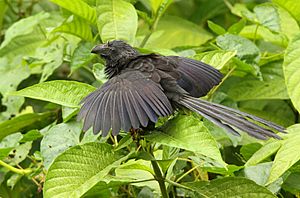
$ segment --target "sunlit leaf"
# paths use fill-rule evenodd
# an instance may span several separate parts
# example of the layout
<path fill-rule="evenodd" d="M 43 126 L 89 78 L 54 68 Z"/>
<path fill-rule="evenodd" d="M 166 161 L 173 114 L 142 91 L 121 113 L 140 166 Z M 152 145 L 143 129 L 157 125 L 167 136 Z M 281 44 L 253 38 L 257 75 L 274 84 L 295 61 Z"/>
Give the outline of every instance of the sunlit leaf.
<path fill-rule="evenodd" d="M 74 81 L 57 80 L 55 81 L 50 81 L 37 84 L 23 89 L 13 93 L 11 94 L 15 95 L 27 97 L 51 102 L 65 106 L 72 107 L 78 107 L 81 100 L 91 92 L 95 90 L 96 88 L 91 86 L 87 84 Z"/>
<path fill-rule="evenodd" d="M 260 56 L 260 52 L 258 48 L 254 43 L 247 39 L 237 35 L 230 34 L 226 34 L 224 35 L 218 36 L 216 41 L 218 46 L 220 46 L 222 49 L 230 51 L 237 51 L 237 56 L 243 60 L 245 60 L 249 62 L 256 62 L 259 60 Z"/>
<path fill-rule="evenodd" d="M 208 21 L 208 26 L 212 31 L 218 35 L 221 35 L 226 33 L 226 30 L 221 26 L 217 24 L 212 22 L 213 21 Z"/>
<path fill-rule="evenodd" d="M 56 158 L 49 169 L 47 174 L 43 192 L 45 198 L 52 197 L 50 198 L 59 197 L 70 197 L 79 198 L 95 185 L 103 179 L 109 172 L 112 168 L 117 166 L 124 160 L 125 160 L 120 152 L 115 152 L 112 147 L 112 146 L 105 143 L 88 143 L 83 145 L 73 147 L 63 153 Z"/>
<path fill-rule="evenodd" d="M 124 40 L 132 44 L 134 43 L 138 24 L 138 17 L 136 11 L 133 6 L 133 5 L 125 1 L 121 0 L 97 0 L 97 16 L 98 14 L 97 24 L 100 36 L 103 42 L 106 42 L 110 40 Z"/>
<path fill-rule="evenodd" d="M 77 1 L 69 0 L 50 0 L 54 3 L 65 9 L 82 18 L 87 20 L 88 21 L 93 24 L 96 24 L 96 10 L 90 6 L 85 2 L 81 0 L 75 0 Z"/>
<path fill-rule="evenodd" d="M 268 142 L 256 152 L 255 152 L 247 162 L 245 165 L 246 166 L 252 166 L 257 164 L 274 154 L 274 153 L 278 151 L 282 144 L 282 142 L 278 141 L 270 141 Z"/>
<path fill-rule="evenodd" d="M 299 58 L 300 54 L 300 34 L 299 34 L 289 43 L 288 47 L 285 52 L 283 67 L 284 73 L 285 81 L 289 95 L 293 104 L 298 111 L 300 111 L 300 66 L 299 68 L 300 60 Z"/>
<path fill-rule="evenodd" d="M 183 115 L 179 115 L 172 119 L 168 121 L 165 126 L 164 125 L 160 131 L 155 131 L 148 135 L 145 135 L 147 139 L 153 142 L 158 143 L 169 146 L 185 149 L 211 158 L 215 160 L 220 164 L 225 165 L 221 157 L 217 144 L 215 140 L 204 125 L 197 119 L 192 116 Z"/>
<path fill-rule="evenodd" d="M 271 183 L 278 179 L 279 177 L 293 165 L 300 160 L 300 153 L 298 152 L 300 149 L 300 143 L 299 145 L 300 137 L 300 127 L 299 125 L 295 125 L 295 127 L 288 128 L 287 131 L 288 132 L 293 130 L 294 132 L 288 135 L 286 139 L 282 142 L 282 145 L 278 151 L 275 157 L 271 171 L 268 181 L 268 183 Z"/>
<path fill-rule="evenodd" d="M 62 32 L 71 34 L 79 37 L 83 39 L 88 41 L 92 41 L 93 37 L 90 26 L 86 21 L 78 17 L 71 16 L 71 17 L 59 26 L 54 29 L 53 31 L 56 32 Z"/>
<path fill-rule="evenodd" d="M 50 14 L 43 12 L 23 19 L 15 23 L 6 31 L 4 40 L 1 44 L 0 48 L 0 52 L 1 56 L 7 55 L 12 56 L 23 54 L 28 54 L 34 51 L 36 47 L 42 45 L 40 44 L 45 43 L 46 37 L 43 28 L 38 24 L 50 16 L 48 15 Z"/>
<path fill-rule="evenodd" d="M 300 22 L 300 3 L 299 1 L 289 0 L 273 0 L 271 1 L 280 5 L 280 6 L 284 8 L 291 13 L 298 22 Z"/>
<path fill-rule="evenodd" d="M 51 128 L 45 133 L 43 138 L 41 142 L 41 145 L 40 150 L 44 160 L 44 165 L 46 169 L 48 169 L 50 165 L 56 157 L 70 147 L 77 145 L 80 141 L 79 140 L 81 131 L 81 127 L 80 123 L 76 122 L 70 122 L 68 123 L 63 123 L 56 125 Z"/>
<path fill-rule="evenodd" d="M 234 51 L 230 51 L 216 50 L 214 51 L 204 52 L 196 55 L 192 58 L 196 58 L 194 59 L 199 60 L 208 64 L 220 70 L 221 69 L 236 55 L 236 52 Z"/>
<path fill-rule="evenodd" d="M 171 49 L 176 47 L 185 46 L 198 46 L 206 42 L 212 38 L 211 34 L 199 26 L 191 22 L 181 18 L 173 16 L 166 16 L 161 19 L 158 24 L 157 30 L 152 34 L 145 46 L 145 47 L 150 48 L 164 48 Z"/>

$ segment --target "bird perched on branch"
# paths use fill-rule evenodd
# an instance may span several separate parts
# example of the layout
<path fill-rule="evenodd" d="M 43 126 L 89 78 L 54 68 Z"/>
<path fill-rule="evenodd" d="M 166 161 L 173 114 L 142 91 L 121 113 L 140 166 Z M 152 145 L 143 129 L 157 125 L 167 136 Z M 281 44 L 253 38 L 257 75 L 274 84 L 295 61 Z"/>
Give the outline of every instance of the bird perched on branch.
<path fill-rule="evenodd" d="M 121 129 L 125 131 L 145 127 L 151 122 L 156 123 L 159 117 L 171 115 L 178 108 L 187 108 L 197 113 L 219 126 L 236 135 L 239 135 L 237 129 L 241 130 L 258 139 L 265 139 L 269 137 L 280 138 L 275 132 L 284 132 L 284 128 L 274 123 L 246 113 L 218 104 L 209 102 L 198 98 L 207 94 L 213 87 L 221 82 L 222 74 L 214 68 L 202 62 L 187 58 L 175 56 L 165 56 L 154 54 L 141 54 L 131 46 L 122 41 L 115 40 L 102 45 L 98 45 L 92 49 L 92 53 L 97 54 L 106 60 L 105 72 L 109 80 L 101 87 L 90 94 L 82 101 L 83 105 L 78 115 L 79 119 L 84 119 L 83 131 L 93 127 L 93 132 L 96 134 L 102 131 L 102 135 L 105 137 L 112 128 L 112 135 L 117 135 Z"/>

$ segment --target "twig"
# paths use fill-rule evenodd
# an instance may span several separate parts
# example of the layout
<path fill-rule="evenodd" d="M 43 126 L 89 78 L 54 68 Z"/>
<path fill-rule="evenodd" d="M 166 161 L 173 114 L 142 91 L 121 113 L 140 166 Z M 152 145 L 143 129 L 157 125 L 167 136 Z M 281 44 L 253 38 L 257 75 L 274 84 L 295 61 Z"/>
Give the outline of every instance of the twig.
<path fill-rule="evenodd" d="M 19 169 L 12 166 L 8 164 L 1 160 L 0 161 L 0 165 L 8 169 L 9 170 L 18 174 L 25 175 L 30 173 L 34 170 L 30 169 Z"/>

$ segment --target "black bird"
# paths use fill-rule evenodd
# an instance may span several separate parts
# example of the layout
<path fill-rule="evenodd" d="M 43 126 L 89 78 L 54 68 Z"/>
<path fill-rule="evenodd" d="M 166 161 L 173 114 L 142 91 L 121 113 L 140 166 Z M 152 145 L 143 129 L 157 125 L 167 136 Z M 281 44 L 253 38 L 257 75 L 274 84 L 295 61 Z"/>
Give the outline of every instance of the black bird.
<path fill-rule="evenodd" d="M 154 54 L 141 54 L 129 45 L 122 41 L 115 40 L 102 45 L 98 45 L 92 49 L 92 53 L 98 54 L 106 60 L 105 72 L 109 80 L 101 87 L 84 98 L 81 103 L 84 103 L 78 115 L 78 119 L 84 118 L 84 123 L 83 130 L 86 130 L 93 126 L 93 132 L 96 134 L 102 131 L 102 135 L 105 137 L 112 128 L 112 135 L 117 135 L 121 129 L 128 132 L 131 128 L 136 129 L 147 126 L 150 121 L 154 123 L 157 122 L 158 117 L 171 115 L 176 108 L 187 108 L 199 114 L 210 121 L 236 135 L 239 135 L 236 129 L 246 132 L 250 135 L 259 139 L 265 139 L 268 137 L 281 138 L 274 131 L 285 132 L 283 127 L 250 114 L 245 113 L 228 107 L 206 101 L 198 98 L 207 94 L 213 87 L 221 82 L 222 74 L 214 68 L 202 62 L 187 58 L 175 56 L 165 56 Z"/>

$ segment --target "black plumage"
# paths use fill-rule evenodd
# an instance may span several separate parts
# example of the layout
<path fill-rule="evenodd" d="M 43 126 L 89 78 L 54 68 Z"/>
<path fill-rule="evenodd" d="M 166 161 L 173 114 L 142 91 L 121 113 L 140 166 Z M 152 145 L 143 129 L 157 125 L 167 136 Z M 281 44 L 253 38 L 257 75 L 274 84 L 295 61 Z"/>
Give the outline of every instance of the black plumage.
<path fill-rule="evenodd" d="M 222 79 L 222 74 L 214 68 L 202 62 L 186 58 L 174 56 L 164 56 L 153 54 L 142 55 L 129 45 L 122 41 L 113 41 L 106 44 L 96 46 L 91 52 L 98 54 L 106 60 L 106 65 L 105 72 L 109 79 L 103 86 L 87 96 L 82 102 L 83 104 L 78 115 L 79 119 L 84 119 L 83 131 L 92 127 L 95 134 L 101 131 L 103 136 L 107 135 L 112 128 L 112 135 L 117 135 L 121 129 L 128 132 L 131 128 L 136 129 L 147 126 L 150 122 L 157 122 L 158 117 L 167 116 L 173 113 L 176 108 L 187 108 L 201 115 L 217 125 L 224 128 L 235 135 L 239 135 L 236 129 L 243 131 L 254 137 L 261 139 L 265 139 L 268 137 L 280 138 L 274 131 L 284 132 L 284 128 L 276 124 L 237 110 L 196 98 L 206 95 L 212 88 L 220 83 Z"/>

